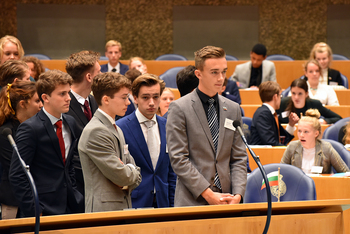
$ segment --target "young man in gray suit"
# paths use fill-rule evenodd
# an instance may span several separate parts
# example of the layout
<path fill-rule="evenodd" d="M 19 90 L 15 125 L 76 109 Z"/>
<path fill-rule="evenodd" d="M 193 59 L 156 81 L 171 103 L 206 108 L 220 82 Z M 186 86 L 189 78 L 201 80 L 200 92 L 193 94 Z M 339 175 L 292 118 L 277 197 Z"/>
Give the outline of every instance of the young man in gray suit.
<path fill-rule="evenodd" d="M 206 46 L 195 53 L 195 62 L 196 68 L 195 73 L 199 80 L 198 88 L 189 94 L 171 103 L 170 105 L 166 129 L 169 156 L 174 171 L 178 177 L 175 193 L 175 206 L 185 206 L 225 204 L 235 204 L 240 202 L 244 195 L 247 177 L 246 172 L 247 152 L 239 134 L 232 125 L 234 120 L 241 121 L 241 112 L 238 104 L 227 99 L 218 94 L 222 87 L 227 69 L 227 63 L 224 50 L 218 47 Z"/>
<path fill-rule="evenodd" d="M 121 74 L 108 72 L 97 75 L 93 80 L 92 86 L 92 90 L 99 107 L 91 120 L 86 126 L 83 131 L 78 146 L 85 184 L 85 212 L 95 212 L 120 210 L 132 207 L 130 194 L 132 190 L 138 186 L 141 181 L 140 168 L 136 166 L 134 160 L 128 151 L 128 145 L 126 145 L 122 130 L 116 126 L 114 118 L 116 115 L 123 116 L 127 108 L 130 103 L 128 98 L 130 86 L 130 81 Z"/>
<path fill-rule="evenodd" d="M 258 89 L 259 85 L 263 82 L 268 81 L 276 81 L 276 75 L 275 66 L 273 62 L 265 60 L 267 51 L 265 46 L 262 44 L 256 44 L 253 48 L 250 54 L 251 61 L 238 65 L 237 65 L 233 75 L 229 78 L 237 82 L 238 86 L 241 88 L 249 88 Z"/>

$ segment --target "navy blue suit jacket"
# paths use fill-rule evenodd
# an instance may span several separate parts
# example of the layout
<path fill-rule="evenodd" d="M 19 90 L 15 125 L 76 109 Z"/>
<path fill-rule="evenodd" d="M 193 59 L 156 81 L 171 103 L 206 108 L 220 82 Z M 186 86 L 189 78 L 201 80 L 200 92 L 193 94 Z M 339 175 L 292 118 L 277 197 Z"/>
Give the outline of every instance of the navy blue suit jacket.
<path fill-rule="evenodd" d="M 124 117 L 129 115 L 135 111 L 136 110 L 134 104 L 134 103 L 129 97 L 130 105 L 128 105 L 127 110 L 128 111 L 126 111 L 124 116 L 118 116 L 118 114 L 115 118 L 115 122 L 116 121 Z"/>
<path fill-rule="evenodd" d="M 152 207 L 154 196 L 154 188 L 155 186 L 157 203 L 158 207 L 174 207 L 174 197 L 176 182 L 176 176 L 171 166 L 169 157 L 166 151 L 166 136 L 165 129 L 166 121 L 164 118 L 157 116 L 157 120 L 160 133 L 161 143 L 160 155 L 155 170 L 154 170 L 146 142 L 139 122 L 134 111 L 133 113 L 117 121 L 116 123 L 122 130 L 124 134 L 126 144 L 128 144 L 128 148 L 130 153 L 133 157 L 137 166 L 141 168 L 142 182 L 138 187 L 134 189 L 131 195 L 133 208 Z"/>
<path fill-rule="evenodd" d="M 277 126 L 276 121 L 274 117 L 268 107 L 264 105 L 258 108 L 254 114 L 252 121 L 251 128 L 251 136 L 250 145 L 264 145 L 281 146 L 285 145 L 293 139 L 294 135 L 289 134 L 282 126 L 280 122 L 279 124 L 280 136 L 285 136 L 284 144 L 279 143 L 278 129 Z"/>
<path fill-rule="evenodd" d="M 129 69 L 129 67 L 128 66 L 123 64 L 119 62 L 120 66 L 120 74 L 125 75 L 125 74 Z M 108 64 L 105 64 L 101 65 L 101 72 L 103 73 L 108 72 Z"/>
<path fill-rule="evenodd" d="M 239 104 L 240 106 L 241 102 L 241 99 L 238 87 L 236 83 L 236 81 L 228 80 L 225 91 L 221 94 L 225 97 Z"/>
<path fill-rule="evenodd" d="M 18 128 L 16 135 L 16 142 L 18 150 L 26 164 L 30 166 L 30 171 L 35 182 L 39 197 L 41 212 L 44 215 L 54 215 L 81 212 L 84 207 L 84 202 L 82 194 L 77 189 L 75 183 L 75 175 L 73 165 L 73 152 L 76 143 L 75 130 L 75 121 L 73 117 L 63 114 L 63 123 L 68 125 L 71 132 L 72 143 L 65 165 L 63 162 L 58 139 L 55 131 L 51 122 L 45 113 L 41 110 L 35 115 L 21 124 Z M 20 201 L 20 207 L 25 217 L 35 216 L 33 197 L 30 186 L 15 151 L 12 156 L 9 178 L 17 200 Z"/>

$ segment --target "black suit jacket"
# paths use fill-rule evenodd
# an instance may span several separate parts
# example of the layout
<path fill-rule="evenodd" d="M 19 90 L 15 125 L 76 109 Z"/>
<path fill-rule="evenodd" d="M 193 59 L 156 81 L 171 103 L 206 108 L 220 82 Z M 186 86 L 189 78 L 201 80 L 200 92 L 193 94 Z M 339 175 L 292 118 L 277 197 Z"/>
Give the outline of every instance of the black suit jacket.
<path fill-rule="evenodd" d="M 330 84 L 330 82 L 335 82 L 339 84 L 337 85 L 344 85 L 341 76 L 340 72 L 338 70 L 330 69 L 329 67 L 328 72 L 328 84 Z"/>
<path fill-rule="evenodd" d="M 252 121 L 251 128 L 251 140 L 250 145 L 264 145 L 281 146 L 285 145 L 293 139 L 294 135 L 289 134 L 279 123 L 280 136 L 285 136 L 284 144 L 279 143 L 278 129 L 277 126 L 276 121 L 274 117 L 268 107 L 264 105 L 258 108 L 254 114 Z"/>
<path fill-rule="evenodd" d="M 129 69 L 128 65 L 125 65 L 119 62 L 120 66 L 120 74 L 125 75 L 125 74 Z M 108 72 L 108 64 L 105 64 L 101 65 L 101 72 L 103 73 Z"/>
<path fill-rule="evenodd" d="M 74 95 L 70 92 L 69 93 L 71 98 L 69 110 L 67 114 L 71 116 L 75 119 L 76 125 L 77 126 L 75 136 L 76 134 L 77 139 L 79 139 L 82 132 L 87 123 L 89 122 L 82 109 L 81 105 L 77 100 Z M 78 142 L 74 150 L 74 157 L 73 157 L 75 172 L 76 180 L 76 184 L 78 189 L 80 193 L 84 195 L 84 182 L 82 169 L 79 156 L 78 149 Z M 98 108 L 98 105 L 95 99 L 92 95 L 88 95 L 90 106 L 90 107 L 92 114 L 93 115 Z M 84 210 L 81 211 L 84 212 Z"/>
<path fill-rule="evenodd" d="M 30 168 L 31 173 L 36 185 L 39 197 L 41 212 L 44 215 L 54 215 L 80 212 L 83 208 L 84 201 L 83 197 L 76 187 L 75 182 L 75 175 L 73 165 L 73 150 L 76 146 L 75 125 L 75 120 L 70 116 L 63 114 L 63 118 L 64 124 L 68 125 L 71 133 L 72 142 L 68 156 L 65 164 L 63 163 L 58 138 L 51 122 L 45 113 L 42 110 L 35 115 L 21 124 L 18 129 L 16 135 L 16 143 L 23 160 Z M 12 157 L 9 176 L 16 197 L 20 202 L 20 208 L 26 218 L 35 215 L 33 198 L 29 183 L 15 152 Z"/>
<path fill-rule="evenodd" d="M 8 140 L 7 136 L 0 134 L 0 161 L 3 168 L 2 177 L 1 175 L 0 192 L 0 203 L 11 206 L 18 206 L 19 204 L 17 200 L 14 196 L 9 180 L 9 172 L 11 160 L 13 152 L 13 148 Z M 0 133 L 2 133 L 3 129 L 8 128 L 12 130 L 12 133 L 13 139 L 15 135 L 20 122 L 17 120 L 10 119 L 3 123 L 3 124 L 0 128 Z"/>

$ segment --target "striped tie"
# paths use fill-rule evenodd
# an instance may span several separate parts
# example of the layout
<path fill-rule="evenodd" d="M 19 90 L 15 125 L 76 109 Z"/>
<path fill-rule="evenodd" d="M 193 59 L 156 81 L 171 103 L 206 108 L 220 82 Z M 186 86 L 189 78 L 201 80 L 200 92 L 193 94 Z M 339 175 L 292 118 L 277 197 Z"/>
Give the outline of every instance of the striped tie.
<path fill-rule="evenodd" d="M 215 100 L 212 98 L 211 98 L 207 101 L 209 102 L 208 117 L 208 122 L 212 137 L 213 143 L 215 148 L 215 152 L 217 152 L 218 141 L 219 133 L 219 124 L 216 110 L 214 104 Z M 214 182 L 215 186 L 221 189 L 221 186 L 218 173 L 217 174 L 217 170 L 214 178 Z"/>

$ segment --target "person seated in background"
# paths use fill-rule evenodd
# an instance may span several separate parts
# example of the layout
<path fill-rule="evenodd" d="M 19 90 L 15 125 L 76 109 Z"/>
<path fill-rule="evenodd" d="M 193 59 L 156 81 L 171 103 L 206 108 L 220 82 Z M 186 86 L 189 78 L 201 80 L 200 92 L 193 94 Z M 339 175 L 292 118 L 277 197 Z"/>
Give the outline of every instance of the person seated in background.
<path fill-rule="evenodd" d="M 239 104 L 239 105 L 241 104 L 241 100 L 239 90 L 235 81 L 229 80 L 226 77 L 222 88 L 222 90 L 218 93 L 221 95 Z"/>
<path fill-rule="evenodd" d="M 128 151 L 128 147 L 125 143 L 123 131 L 116 125 L 114 118 L 116 115 L 123 116 L 129 104 L 128 98 L 130 86 L 130 81 L 121 74 L 108 72 L 99 74 L 93 79 L 92 90 L 99 107 L 91 120 L 86 126 L 83 131 L 78 145 L 79 153 L 84 177 L 85 187 L 85 213 L 122 210 L 133 207 L 130 195 L 133 190 L 140 184 L 141 180 L 140 168 L 135 165 L 135 161 Z"/>
<path fill-rule="evenodd" d="M 166 121 L 165 119 L 156 115 L 160 102 L 160 98 L 165 87 L 165 82 L 155 75 L 149 74 L 143 74 L 136 79 L 132 86 L 132 91 L 135 101 L 138 105 L 138 109 L 130 115 L 120 120 L 116 121 L 116 125 L 122 129 L 129 152 L 133 157 L 136 164 L 141 168 L 142 182 L 131 194 L 133 208 L 140 208 L 151 207 L 158 208 L 174 206 L 174 197 L 176 182 L 176 176 L 172 169 L 168 155 L 165 129 Z"/>
<path fill-rule="evenodd" d="M 198 86 L 199 82 L 199 81 L 195 73 L 196 68 L 193 65 L 189 65 L 180 71 L 178 73 L 176 77 L 176 81 L 178 89 L 180 93 L 181 98 L 182 97 L 190 93 Z"/>
<path fill-rule="evenodd" d="M 131 59 L 130 57 L 129 64 L 129 68 L 130 70 L 135 68 L 136 69 L 138 70 L 143 74 L 147 73 L 147 67 L 145 63 L 144 62 L 143 58 L 139 57 L 132 57 Z"/>
<path fill-rule="evenodd" d="M 14 36 L 6 35 L 0 39 L 0 67 L 5 61 L 10 60 L 19 60 L 23 57 L 24 53 L 24 51 L 20 41 L 15 37 Z"/>
<path fill-rule="evenodd" d="M 338 140 L 339 142 L 345 145 L 350 144 L 350 120 L 346 125 L 342 126 L 340 130 L 339 129 Z"/>
<path fill-rule="evenodd" d="M 129 67 L 119 62 L 119 60 L 122 55 L 122 47 L 121 43 L 115 40 L 111 40 L 106 43 L 105 48 L 105 55 L 108 59 L 109 61 L 107 64 L 101 65 L 101 71 L 102 73 L 109 72 L 115 72 L 119 73 L 123 75 L 129 70 Z"/>
<path fill-rule="evenodd" d="M 14 82 L 18 80 L 30 80 L 30 70 L 28 66 L 24 61 L 18 60 L 9 60 L 5 62 L 0 66 L 0 88 L 4 87 L 8 84 L 12 84 Z"/>
<path fill-rule="evenodd" d="M 159 109 L 158 107 L 157 115 L 162 116 L 164 116 L 165 113 L 167 113 L 170 103 L 175 100 L 175 97 L 173 92 L 169 88 L 165 88 L 160 98 Z"/>
<path fill-rule="evenodd" d="M 300 78 L 295 80 L 291 84 L 291 97 L 282 98 L 280 108 L 277 112 L 279 119 L 280 123 L 288 123 L 290 114 L 296 113 L 299 118 L 306 113 L 307 109 L 316 109 L 320 112 L 321 116 L 319 120 L 320 124 L 329 124 L 334 123 L 342 118 L 342 117 L 330 110 L 323 106 L 319 100 L 309 98 L 308 85 L 305 79 Z"/>
<path fill-rule="evenodd" d="M 302 118 L 298 121 L 298 136 L 299 140 L 290 143 L 285 151 L 281 160 L 281 163 L 288 164 L 298 167 L 308 174 L 313 173 L 313 166 L 322 166 L 322 174 L 332 174 L 332 167 L 338 172 L 346 172 L 350 171 L 348 167 L 337 152 L 332 146 L 331 143 L 318 139 L 321 133 L 321 126 L 319 120 L 320 114 L 317 109 L 309 109 Z"/>
<path fill-rule="evenodd" d="M 341 76 L 340 72 L 337 70 L 329 68 L 332 61 L 332 51 L 328 44 L 327 44 L 323 42 L 319 42 L 321 43 L 316 43 L 311 51 L 310 55 L 310 59 L 313 59 L 318 61 L 322 69 L 321 70 L 320 82 L 321 84 L 336 85 L 344 85 Z"/>
<path fill-rule="evenodd" d="M 137 108 L 137 105 L 136 105 L 132 94 L 130 89 L 130 95 L 128 96 L 129 102 L 130 100 L 130 105 L 128 105 L 127 110 L 124 116 L 118 116 L 118 114 L 115 118 L 115 122 L 116 121 L 124 117 L 129 115 L 134 112 Z M 138 70 L 134 68 L 129 70 L 125 73 L 125 77 L 129 80 L 130 80 L 131 84 L 133 83 L 135 79 L 141 75 L 141 72 Z"/>
<path fill-rule="evenodd" d="M 248 88 L 257 89 L 259 85 L 263 82 L 268 81 L 276 81 L 276 75 L 275 66 L 273 62 L 265 60 L 267 51 L 265 46 L 262 44 L 256 44 L 252 49 L 250 53 L 250 57 L 251 61 L 241 64 L 237 65 L 233 74 L 230 78 L 238 83 L 239 88 Z"/>
<path fill-rule="evenodd" d="M 307 80 L 307 84 L 308 84 L 310 90 L 308 94 L 311 99 L 316 99 L 318 100 L 324 105 L 339 106 L 339 102 L 336 94 L 333 88 L 325 84 L 321 84 L 320 81 L 320 76 L 322 77 L 321 73 L 320 75 L 321 68 L 320 64 L 315 60 L 308 60 L 304 66 L 304 70 L 305 74 L 303 79 Z M 291 92 L 289 92 L 289 97 L 291 94 Z"/>
<path fill-rule="evenodd" d="M 35 83 L 28 81 L 17 81 L 12 84 L 8 84 L 6 88 L 2 89 L 0 93 L 0 133 L 2 133 L 4 129 L 9 128 L 11 131 L 12 138 L 16 135 L 17 129 L 20 124 L 40 111 L 43 105 L 38 96 L 36 89 Z M 2 219 L 12 219 L 16 218 L 19 203 L 15 197 L 9 181 L 9 172 L 13 149 L 6 135 L 0 134 L 0 141 L 1 148 L 0 153 L 0 161 L 3 168 L 3 172 L 1 177 L 0 190 L 0 199 L 2 214 Z"/>
<path fill-rule="evenodd" d="M 271 81 L 267 81 L 260 84 L 259 89 L 259 94 L 262 102 L 263 102 L 262 106 L 258 108 L 254 114 L 252 121 L 251 128 L 251 135 L 249 144 L 254 145 L 263 145 L 282 146 L 286 145 L 294 138 L 295 124 L 299 121 L 299 117 L 293 112 L 289 117 L 288 127 L 284 129 L 278 120 L 278 117 L 276 111 L 280 107 L 281 99 L 281 89 L 280 85 L 276 82 Z"/>
<path fill-rule="evenodd" d="M 41 73 L 45 72 L 45 68 L 41 61 L 37 58 L 32 56 L 26 56 L 21 59 L 25 62 L 26 62 L 30 70 L 30 76 L 36 81 L 37 81 Z"/>

